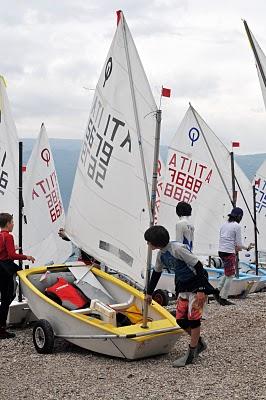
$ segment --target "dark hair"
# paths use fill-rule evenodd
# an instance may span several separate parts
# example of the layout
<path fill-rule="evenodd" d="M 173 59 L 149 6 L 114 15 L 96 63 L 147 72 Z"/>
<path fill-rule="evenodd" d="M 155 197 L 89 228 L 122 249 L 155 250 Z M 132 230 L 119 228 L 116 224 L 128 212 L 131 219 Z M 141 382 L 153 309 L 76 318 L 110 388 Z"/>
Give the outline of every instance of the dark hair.
<path fill-rule="evenodd" d="M 178 203 L 176 207 L 176 213 L 179 217 L 184 216 L 191 216 L 192 210 L 192 208 L 190 204 L 186 202 L 182 201 Z"/>
<path fill-rule="evenodd" d="M 228 222 L 238 222 L 238 223 L 242 220 L 242 216 L 241 215 L 237 216 L 235 216 L 229 215 Z"/>
<path fill-rule="evenodd" d="M 148 228 L 144 234 L 144 237 L 147 242 L 156 247 L 162 248 L 166 246 L 169 243 L 170 237 L 168 232 L 163 226 L 157 225 L 149 228 Z"/>
<path fill-rule="evenodd" d="M 234 221 L 239 223 L 241 220 L 243 216 L 243 211 L 242 209 L 238 207 L 234 207 L 228 216 L 229 217 L 228 220 L 229 222 L 233 222 Z"/>
<path fill-rule="evenodd" d="M 7 223 L 12 221 L 13 219 L 13 215 L 12 215 L 8 213 L 0 213 L 0 227 L 3 228 L 7 225 Z"/>

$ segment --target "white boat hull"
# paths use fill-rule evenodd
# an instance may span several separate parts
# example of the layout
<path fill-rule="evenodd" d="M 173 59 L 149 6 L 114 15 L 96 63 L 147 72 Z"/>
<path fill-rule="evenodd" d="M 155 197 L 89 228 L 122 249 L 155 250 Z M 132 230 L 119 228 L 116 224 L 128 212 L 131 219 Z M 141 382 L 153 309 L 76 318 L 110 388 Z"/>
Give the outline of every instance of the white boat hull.
<path fill-rule="evenodd" d="M 178 338 L 177 333 L 183 332 L 176 324 L 175 320 L 165 309 L 154 303 L 152 312 L 161 313 L 162 320 L 153 321 L 148 323 L 148 329 L 141 327 L 141 323 L 133 325 L 129 327 L 114 328 L 110 325 L 91 317 L 73 313 L 58 305 L 37 290 L 33 290 L 32 285 L 27 280 L 25 276 L 22 275 L 24 271 L 20 274 L 23 292 L 33 313 L 40 319 L 47 320 L 52 327 L 55 336 L 62 337 L 74 344 L 88 350 L 107 355 L 117 357 L 128 359 L 136 359 L 148 357 L 160 354 L 168 353 L 173 347 Z M 128 287 L 130 292 L 141 298 L 143 295 L 135 289 L 122 282 L 118 284 L 124 288 Z M 159 330 L 170 328 L 171 332 L 147 335 L 149 331 Z M 128 333 L 140 335 L 146 335 L 132 338 L 125 337 Z M 108 275 L 100 271 L 98 272 L 102 275 Z M 117 279 L 109 277 L 113 281 Z M 107 337 L 101 338 L 102 334 Z M 113 336 L 108 339 L 108 335 Z"/>
<path fill-rule="evenodd" d="M 257 276 L 250 274 L 240 274 L 239 278 L 234 277 L 230 287 L 229 296 L 238 296 L 244 293 L 252 293 L 261 290 L 265 285 L 266 281 L 259 276 Z M 160 288 L 168 291 L 171 293 L 175 293 L 175 276 L 173 273 L 163 272 L 160 279 Z M 223 270 L 214 268 L 206 268 L 208 272 L 209 276 L 209 280 L 213 287 L 217 287 L 219 283 L 219 280 L 223 274 Z"/>

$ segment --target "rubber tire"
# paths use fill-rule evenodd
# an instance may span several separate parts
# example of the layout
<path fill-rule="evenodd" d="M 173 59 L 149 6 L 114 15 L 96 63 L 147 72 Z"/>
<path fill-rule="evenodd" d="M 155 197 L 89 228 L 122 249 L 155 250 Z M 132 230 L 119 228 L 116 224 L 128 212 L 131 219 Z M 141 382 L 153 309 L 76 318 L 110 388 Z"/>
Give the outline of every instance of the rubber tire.
<path fill-rule="evenodd" d="M 36 351 L 41 354 L 49 354 L 53 352 L 55 339 L 54 338 L 54 333 L 52 328 L 50 324 L 47 320 L 43 319 L 41 319 L 36 322 L 33 329 L 33 341 Z"/>
<path fill-rule="evenodd" d="M 157 302 L 159 305 L 163 306 L 167 306 L 169 302 L 169 298 L 168 293 L 166 290 L 158 289 L 156 290 L 155 290 L 152 296 L 153 300 Z"/>

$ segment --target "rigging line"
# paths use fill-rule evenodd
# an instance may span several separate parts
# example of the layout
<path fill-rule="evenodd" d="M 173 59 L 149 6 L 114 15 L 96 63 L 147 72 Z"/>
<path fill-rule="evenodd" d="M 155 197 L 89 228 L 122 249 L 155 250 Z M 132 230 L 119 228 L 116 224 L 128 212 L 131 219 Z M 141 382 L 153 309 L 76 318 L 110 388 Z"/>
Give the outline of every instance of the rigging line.
<path fill-rule="evenodd" d="M 235 180 L 237 184 L 239 190 L 241 194 L 248 211 L 254 225 L 255 225 L 255 221 L 248 204 L 242 190 L 236 177 L 235 175 Z M 257 233 L 259 233 L 259 231 L 257 227 L 256 228 Z"/>
<path fill-rule="evenodd" d="M 131 66 L 129 53 L 128 46 L 126 31 L 126 22 L 123 14 L 122 25 L 122 29 L 125 46 L 125 50 L 129 77 L 130 87 L 132 97 L 133 107 L 134 114 L 138 139 L 139 148 L 142 167 L 144 182 L 147 202 L 150 218 L 151 221 L 152 219 L 152 213 L 150 207 L 150 199 L 148 183 L 147 175 L 146 171 L 143 151 L 142 144 L 142 140 L 140 132 L 140 126 L 137 107 L 133 80 Z"/>
<path fill-rule="evenodd" d="M 234 204 L 224 180 L 222 175 L 220 171 L 209 145 L 207 141 L 203 131 L 197 117 L 195 113 L 195 110 L 191 104 L 190 102 L 189 105 L 191 108 L 192 112 L 200 130 L 203 137 L 206 145 L 213 161 L 222 182 L 225 190 L 229 198 L 232 205 L 233 207 L 234 205 Z"/>
<path fill-rule="evenodd" d="M 243 21 L 244 25 L 248 38 L 250 44 L 255 57 L 255 59 L 257 63 L 259 70 L 260 73 L 265 87 L 266 87 L 266 79 L 264 71 L 259 58 L 254 42 L 252 38 L 252 36 L 246 21 L 244 19 Z"/>

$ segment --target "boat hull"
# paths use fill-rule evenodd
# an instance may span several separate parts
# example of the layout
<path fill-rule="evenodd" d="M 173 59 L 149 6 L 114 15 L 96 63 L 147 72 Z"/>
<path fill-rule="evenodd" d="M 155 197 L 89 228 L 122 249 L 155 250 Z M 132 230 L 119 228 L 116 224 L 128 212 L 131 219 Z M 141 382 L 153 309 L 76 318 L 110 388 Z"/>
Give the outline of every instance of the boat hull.
<path fill-rule="evenodd" d="M 229 296 L 238 296 L 244 293 L 252 293 L 261 290 L 265 285 L 265 281 L 262 277 L 249 274 L 241 273 L 239 278 L 234 277 L 230 287 Z M 175 293 L 175 276 L 173 273 L 163 272 L 160 279 L 160 288 L 168 291 L 171 293 Z M 205 268 L 208 272 L 209 276 L 209 280 L 213 287 L 217 288 L 219 281 L 223 274 L 223 270 L 214 268 Z"/>
<path fill-rule="evenodd" d="M 177 326 L 174 318 L 163 308 L 156 304 L 153 307 L 162 309 L 162 320 L 148 322 L 148 329 L 141 328 L 141 324 L 136 324 L 131 327 L 114 328 L 109 324 L 91 317 L 73 313 L 58 305 L 34 288 L 23 272 L 20 274 L 23 293 L 27 300 L 32 311 L 39 319 L 43 319 L 49 322 L 54 332 L 55 337 L 62 337 L 74 344 L 85 349 L 105 355 L 133 360 L 157 355 L 167 353 L 173 348 L 182 330 Z M 148 332 L 160 329 L 168 329 L 172 329 L 171 332 L 149 335 Z M 144 296 L 134 288 L 129 287 L 128 290 L 136 296 Z M 144 334 L 145 336 L 132 337 L 132 338 L 125 337 L 127 334 L 138 335 Z M 123 282 L 118 283 L 124 288 L 129 286 Z M 101 275 L 105 274 L 109 280 L 109 276 L 101 271 Z M 101 338 L 102 334 L 107 337 Z M 109 339 L 108 335 L 113 336 Z M 110 277 L 113 280 L 117 278 Z"/>

